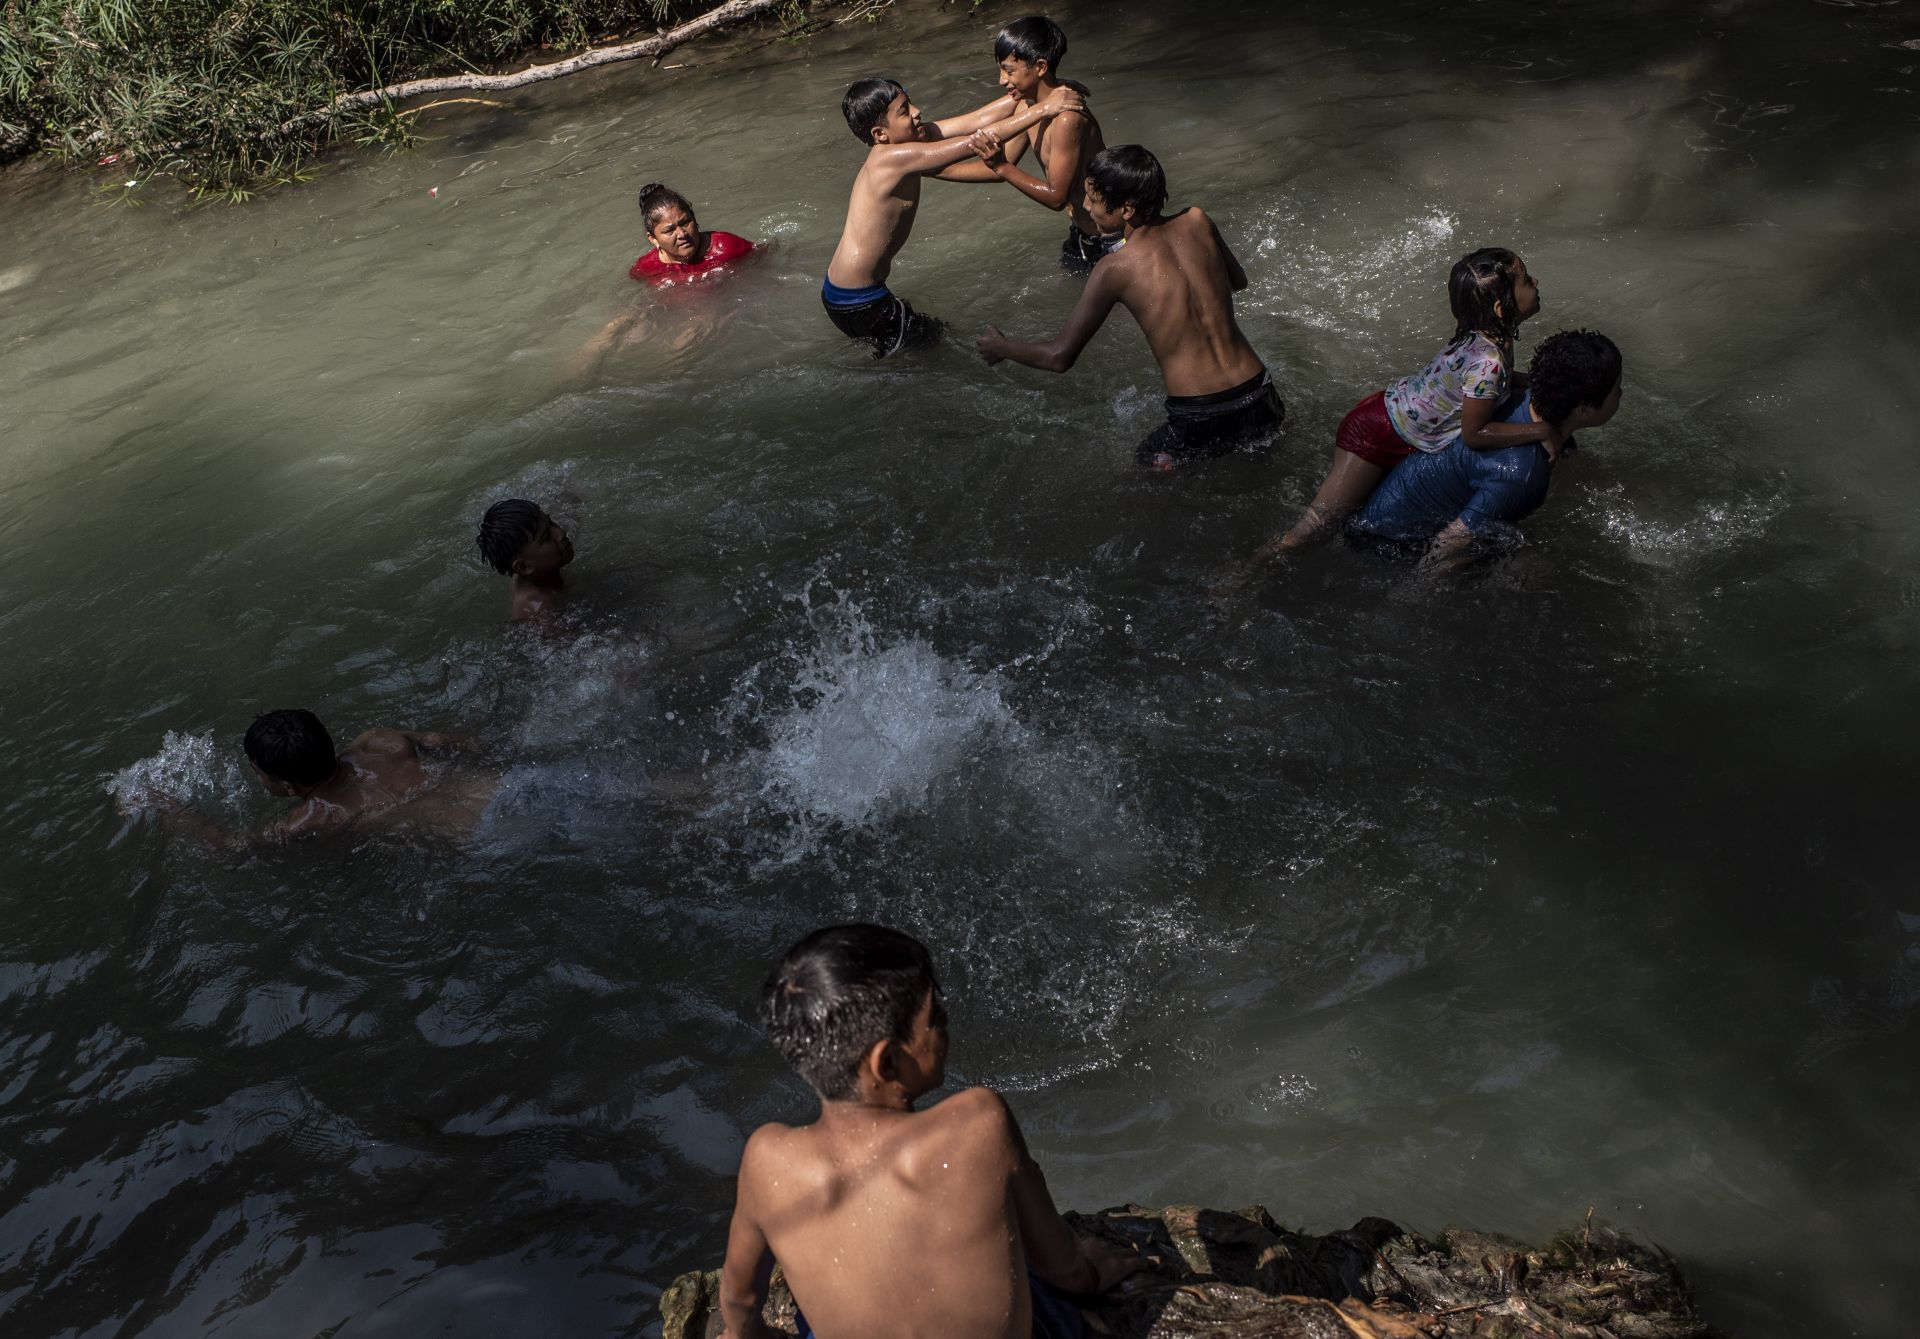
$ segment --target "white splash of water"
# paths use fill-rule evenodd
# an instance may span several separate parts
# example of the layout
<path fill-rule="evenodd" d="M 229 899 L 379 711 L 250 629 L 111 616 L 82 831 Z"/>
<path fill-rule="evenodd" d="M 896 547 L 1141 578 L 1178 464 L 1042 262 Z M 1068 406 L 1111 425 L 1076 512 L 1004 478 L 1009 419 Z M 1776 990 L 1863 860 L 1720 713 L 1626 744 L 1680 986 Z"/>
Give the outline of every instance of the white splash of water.
<path fill-rule="evenodd" d="M 211 733 L 193 735 L 167 731 L 157 752 L 116 772 L 104 786 L 128 812 L 142 812 L 154 808 L 156 800 L 185 804 L 210 804 L 236 808 L 249 787 L 238 761 L 229 753 L 217 751 Z"/>
<path fill-rule="evenodd" d="M 1602 499 L 1597 513 L 1606 533 L 1626 544 L 1635 562 L 1672 569 L 1703 557 L 1712 556 L 1761 536 L 1784 505 L 1779 498 L 1753 498 L 1735 501 L 1709 501 L 1698 504 L 1692 516 L 1676 521 L 1658 521 L 1636 515 L 1619 496 Z"/>
<path fill-rule="evenodd" d="M 1004 701 L 999 676 L 941 656 L 927 641 L 911 637 L 884 645 L 857 605 L 842 595 L 824 609 L 808 611 L 820 639 L 796 659 L 789 682 L 769 696 L 787 703 L 773 708 L 750 681 L 736 690 L 733 716 L 760 715 L 769 742 L 744 762 L 744 771 L 763 802 L 799 819 L 805 828 L 821 822 L 846 827 L 864 827 L 893 816 L 925 809 L 934 784 L 958 770 L 981 738 L 1021 730 Z"/>

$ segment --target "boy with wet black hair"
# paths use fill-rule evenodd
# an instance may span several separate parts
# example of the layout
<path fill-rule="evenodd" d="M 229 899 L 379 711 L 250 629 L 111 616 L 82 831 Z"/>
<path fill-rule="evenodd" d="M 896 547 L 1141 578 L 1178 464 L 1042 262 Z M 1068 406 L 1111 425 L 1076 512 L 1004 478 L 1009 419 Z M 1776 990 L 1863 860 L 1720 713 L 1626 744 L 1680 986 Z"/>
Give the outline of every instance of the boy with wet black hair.
<path fill-rule="evenodd" d="M 1085 1294 L 1101 1292 L 1144 1264 L 1140 1258 L 1075 1234 L 1060 1216 L 1005 1101 L 987 1088 L 967 1089 L 921 1112 L 915 1101 L 943 1085 L 948 1044 L 945 1012 L 928 950 L 910 935 L 861 923 L 818 930 L 789 949 L 762 987 L 761 1012 L 768 1034 L 820 1098 L 820 1116 L 809 1126 L 765 1125 L 754 1133 L 743 1152 L 721 1286 L 720 1305 L 731 1339 L 770 1339 L 761 1317 L 771 1271 L 777 1260 L 804 1318 L 800 1332 L 831 1337 L 886 1334 L 1014 1339 L 1081 1334 L 1079 1310 L 1052 1290 Z"/>
<path fill-rule="evenodd" d="M 1544 501 L 1557 461 L 1540 440 L 1504 448 L 1474 450 L 1458 437 L 1441 451 L 1417 453 L 1399 462 L 1348 526 L 1359 537 L 1423 546 L 1421 566 L 1434 569 L 1466 555 L 1475 543 L 1511 534 L 1512 523 L 1531 513 Z M 1530 363 L 1526 393 L 1496 416 L 1502 422 L 1548 426 L 1562 443 L 1558 460 L 1564 463 L 1575 446 L 1574 432 L 1607 424 L 1618 410 L 1622 391 L 1623 360 L 1617 346 L 1606 336 L 1586 329 L 1557 332 L 1542 342 Z"/>
<path fill-rule="evenodd" d="M 997 177 L 1050 210 L 1068 212 L 1069 233 L 1060 251 L 1060 265 L 1073 273 L 1087 273 L 1100 258 L 1120 245 L 1119 233 L 1101 234 L 1086 207 L 1084 185 L 1088 162 L 1105 147 L 1099 124 L 1091 112 L 1084 110 L 1038 124 L 1029 135 L 1044 176 L 1028 174 L 1003 150 L 992 130 L 975 132 L 975 150 Z M 1019 105 L 1042 103 L 1064 85 L 1085 96 L 1083 85 L 1065 85 L 1058 72 L 1068 47 L 1064 31 L 1049 18 L 1035 15 L 1008 23 L 997 35 L 994 48 L 1000 83 Z"/>
<path fill-rule="evenodd" d="M 566 530 L 558 525 L 535 503 L 522 499 L 505 499 L 490 506 L 481 521 L 475 543 L 485 561 L 499 573 L 510 576 L 509 621 L 518 621 L 554 613 L 564 606 L 567 593 L 562 569 L 574 559 L 574 546 Z"/>
<path fill-rule="evenodd" d="M 1021 109 L 1011 97 L 1001 97 L 966 115 L 927 123 L 903 86 L 890 78 L 870 78 L 853 83 L 843 99 L 842 111 L 851 132 L 869 151 L 853 185 L 842 235 L 823 280 L 822 301 L 830 320 L 848 337 L 869 342 L 876 358 L 938 342 L 942 324 L 915 311 L 886 287 L 892 261 L 909 236 L 926 175 L 959 180 L 996 180 L 984 165 L 968 161 L 975 155 L 972 132 L 990 127 L 997 142 L 1005 145 L 1047 119 L 1085 106 L 1076 92 L 1057 88 L 1045 102 Z"/>
<path fill-rule="evenodd" d="M 1168 191 L 1158 159 L 1139 145 L 1106 148 L 1090 161 L 1085 182 L 1086 204 L 1100 231 L 1120 233 L 1120 245 L 1098 263 L 1062 330 L 1049 342 L 1016 342 L 991 325 L 976 344 L 989 365 L 1007 359 L 1056 373 L 1069 370 L 1116 304 L 1126 306 L 1140 325 L 1159 364 L 1167 392 L 1167 421 L 1138 445 L 1137 459 L 1156 469 L 1269 441 L 1283 423 L 1284 407 L 1268 372 L 1235 322 L 1231 294 L 1247 287 L 1247 276 L 1210 218 L 1193 205 L 1167 217 L 1161 213 Z"/>

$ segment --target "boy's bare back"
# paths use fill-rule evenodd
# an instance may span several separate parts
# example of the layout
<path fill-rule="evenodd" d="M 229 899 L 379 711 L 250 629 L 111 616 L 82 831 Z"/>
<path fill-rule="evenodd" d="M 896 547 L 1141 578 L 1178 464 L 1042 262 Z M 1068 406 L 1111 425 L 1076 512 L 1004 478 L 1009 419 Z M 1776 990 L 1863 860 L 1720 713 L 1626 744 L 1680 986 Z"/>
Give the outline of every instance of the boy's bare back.
<path fill-rule="evenodd" d="M 290 838 L 339 829 L 356 822 L 458 831 L 472 830 L 499 783 L 497 776 L 482 772 L 450 774 L 426 766 L 421 753 L 462 746 L 456 738 L 434 733 L 376 727 L 360 733 L 340 755 L 336 776 L 307 794 L 293 810 L 267 830 L 267 836 Z"/>
<path fill-rule="evenodd" d="M 1246 277 L 1208 216 L 1197 207 L 1189 207 L 1157 224 L 1131 233 L 1126 245 L 1102 260 L 1090 282 L 1088 300 L 1117 301 L 1128 308 L 1140 325 L 1163 372 L 1167 393 L 1175 397 L 1213 394 L 1258 376 L 1265 367 L 1234 319 L 1230 293 L 1246 286 Z"/>
<path fill-rule="evenodd" d="M 1032 1321 L 1025 1255 L 1012 1186 L 1023 1159 L 1006 1105 L 988 1089 L 969 1089 L 921 1113 L 861 1108 L 805 1127 L 765 1126 L 748 1142 L 740 1172 L 740 1210 L 758 1224 L 796 1294 L 807 1299 L 807 1319 L 822 1339 L 881 1334 L 929 1339 L 1029 1339 Z"/>

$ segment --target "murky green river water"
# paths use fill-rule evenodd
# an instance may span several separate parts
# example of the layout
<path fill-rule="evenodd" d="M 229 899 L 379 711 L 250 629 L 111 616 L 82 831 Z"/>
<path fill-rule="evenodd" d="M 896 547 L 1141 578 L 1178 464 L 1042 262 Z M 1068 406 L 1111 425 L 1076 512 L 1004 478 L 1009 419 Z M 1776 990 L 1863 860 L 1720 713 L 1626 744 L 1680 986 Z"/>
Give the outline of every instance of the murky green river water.
<path fill-rule="evenodd" d="M 249 207 L 181 213 L 159 183 L 117 208 L 77 179 L 14 171 L 0 189 L 0 745 L 7 758 L 0 897 L 0 1326 L 9 1335 L 626 1334 L 645 1329 L 660 1285 L 719 1254 L 739 1144 L 756 1123 L 807 1109 L 751 1018 L 753 988 L 780 947 L 822 921 L 879 917 L 928 939 L 952 986 L 956 1078 L 1008 1090 L 1063 1203 L 1265 1201 L 1283 1220 L 1323 1230 L 1375 1212 L 1430 1232 L 1452 1221 L 1542 1236 L 1596 1212 L 1675 1251 L 1715 1320 L 1751 1337 L 1910 1334 L 1920 1225 L 1920 904 L 1912 813 L 1920 694 L 1915 215 L 1920 10 L 1901 4 L 1057 5 L 1111 142 L 1144 141 L 1166 159 L 1175 200 L 1212 211 L 1253 276 L 1239 310 L 1289 402 L 1280 447 L 1167 481 L 1130 464 L 1160 393 L 1143 341 L 1119 319 L 1067 378 L 979 365 L 965 344 L 877 366 L 827 326 L 816 296 L 859 153 L 836 113 L 848 81 L 884 69 L 937 111 L 986 96 L 991 32 L 1020 6 L 913 6 L 794 45 L 749 35 L 421 121 L 432 141 L 397 157 L 351 156 Z M 1444 340 L 1446 266 L 1487 241 L 1519 249 L 1546 296 L 1531 333 L 1596 326 L 1626 351 L 1625 407 L 1562 477 L 1519 554 L 1436 590 L 1340 547 L 1294 565 L 1226 615 L 1201 590 L 1311 493 L 1344 410 Z M 254 711 L 299 703 L 335 726 L 473 727 L 545 783 L 546 808 L 483 841 L 365 840 L 233 860 L 118 816 L 105 785 L 132 766 L 237 822 L 272 812 L 238 777 L 238 738 Z M 1063 224 L 1005 189 L 932 186 L 895 287 L 961 330 L 1049 331 L 1077 292 L 1051 265 Z M 469 538 L 487 501 L 538 497 L 576 528 L 581 599 L 566 637 L 517 633 Z M 767 258 L 691 302 L 657 303 L 623 276 L 641 245 L 631 194 L 656 176 L 693 195 L 704 223 L 775 243 Z M 637 303 L 639 333 L 597 364 L 578 351 Z M 647 780 L 672 774 L 703 789 L 657 803 Z"/>

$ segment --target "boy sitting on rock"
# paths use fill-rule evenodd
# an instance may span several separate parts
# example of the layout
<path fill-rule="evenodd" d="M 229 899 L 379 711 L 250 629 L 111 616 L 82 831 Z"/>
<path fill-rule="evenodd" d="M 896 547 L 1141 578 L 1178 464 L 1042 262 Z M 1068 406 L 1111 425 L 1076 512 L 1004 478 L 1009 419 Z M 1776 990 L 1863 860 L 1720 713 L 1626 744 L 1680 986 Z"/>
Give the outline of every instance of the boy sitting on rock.
<path fill-rule="evenodd" d="M 1079 1310 L 1058 1293 L 1100 1293 L 1145 1263 L 1140 1258 L 1076 1234 L 1061 1218 L 1004 1099 L 987 1088 L 969 1088 L 921 1112 L 914 1102 L 942 1086 L 948 1043 L 946 1016 L 926 947 L 904 934 L 872 924 L 817 930 L 787 951 L 762 988 L 762 1018 L 775 1045 L 820 1096 L 821 1116 L 808 1126 L 761 1126 L 743 1152 L 719 1299 L 731 1339 L 764 1339 L 772 1333 L 761 1318 L 772 1268 L 778 1261 L 802 1315 L 800 1334 L 835 1339 L 885 1335 L 909 1339 L 1014 1339 L 1082 1334 Z"/>

